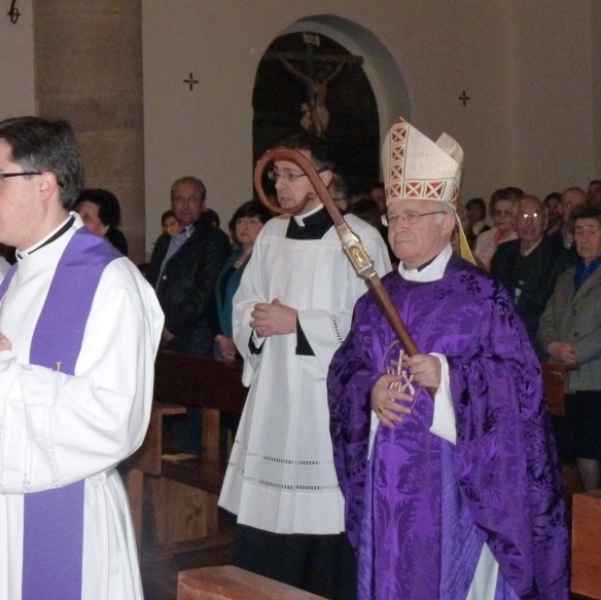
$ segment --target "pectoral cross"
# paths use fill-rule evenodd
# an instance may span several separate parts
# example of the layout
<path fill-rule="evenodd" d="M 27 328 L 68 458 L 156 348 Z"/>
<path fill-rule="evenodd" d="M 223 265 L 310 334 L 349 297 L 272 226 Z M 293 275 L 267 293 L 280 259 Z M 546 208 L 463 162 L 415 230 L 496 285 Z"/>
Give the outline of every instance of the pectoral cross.
<path fill-rule="evenodd" d="M 402 364 L 404 351 L 401 348 L 399 355 L 399 360 L 390 360 L 387 371 L 389 375 L 396 375 L 401 377 L 401 381 L 391 383 L 389 387 L 391 389 L 397 389 L 414 397 L 418 388 L 414 381 L 414 377 L 408 368 L 404 368 Z"/>

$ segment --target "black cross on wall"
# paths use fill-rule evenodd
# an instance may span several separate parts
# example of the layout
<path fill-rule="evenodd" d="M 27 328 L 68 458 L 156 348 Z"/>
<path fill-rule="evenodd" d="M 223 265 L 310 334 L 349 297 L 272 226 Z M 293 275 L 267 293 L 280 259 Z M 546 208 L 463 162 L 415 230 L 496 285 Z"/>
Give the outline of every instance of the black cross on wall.
<path fill-rule="evenodd" d="M 193 89 L 194 84 L 198 84 L 200 82 L 199 81 L 194 79 L 192 73 L 189 74 L 189 79 L 183 80 L 183 82 L 189 84 L 189 90 L 192 91 Z"/>

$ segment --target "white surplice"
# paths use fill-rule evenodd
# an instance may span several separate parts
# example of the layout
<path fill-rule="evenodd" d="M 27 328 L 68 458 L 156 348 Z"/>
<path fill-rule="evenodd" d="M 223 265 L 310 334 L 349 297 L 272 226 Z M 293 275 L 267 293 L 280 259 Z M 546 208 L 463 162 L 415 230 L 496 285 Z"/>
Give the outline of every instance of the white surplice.
<path fill-rule="evenodd" d="M 18 255 L 19 266 L 0 307 L 0 332 L 10 340 L 13 349 L 0 352 L 0 599 L 19 600 L 21 595 L 24 493 L 40 491 L 85 480 L 83 569 L 82 600 L 137 600 L 142 598 L 138 561 L 126 494 L 115 468 L 118 463 L 136 450 L 143 440 L 149 420 L 152 398 L 155 356 L 163 323 L 163 316 L 153 290 L 127 258 L 117 258 L 105 268 L 96 291 L 73 376 L 28 364 L 32 336 L 58 262 L 69 240 L 82 223 L 76 215 L 74 225 L 55 241 L 43 246 L 44 239 L 29 251 Z"/>
<path fill-rule="evenodd" d="M 219 502 L 221 506 L 238 515 L 238 523 L 276 533 L 337 534 L 344 530 L 344 501 L 338 485 L 329 430 L 329 416 L 326 387 L 327 370 L 333 354 L 348 333 L 355 301 L 368 289 L 365 282 L 357 276 L 348 258 L 343 253 L 337 231 L 331 227 L 321 239 L 301 240 L 285 238 L 290 217 L 282 216 L 267 222 L 255 243 L 252 255 L 234 299 L 234 335 L 237 346 L 245 361 L 243 381 L 250 389 L 239 427 Z M 262 353 L 253 355 L 249 350 L 251 312 L 257 302 L 271 302 L 275 299 L 297 310 L 299 323 L 315 356 L 296 355 L 297 333 L 256 339 Z M 345 219 L 362 240 L 380 276 L 391 270 L 386 247 L 378 231 L 351 214 Z"/>

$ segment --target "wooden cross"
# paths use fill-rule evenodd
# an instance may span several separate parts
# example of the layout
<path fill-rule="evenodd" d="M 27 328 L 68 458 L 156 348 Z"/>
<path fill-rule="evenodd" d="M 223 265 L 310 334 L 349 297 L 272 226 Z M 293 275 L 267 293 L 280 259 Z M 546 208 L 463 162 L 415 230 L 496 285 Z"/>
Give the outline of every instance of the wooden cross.
<path fill-rule="evenodd" d="M 461 101 L 462 101 L 464 107 L 465 107 L 467 103 L 470 99 L 471 98 L 466 95 L 466 91 L 464 89 L 461 97 L 457 98 Z"/>
<path fill-rule="evenodd" d="M 295 53 L 287 52 L 266 54 L 263 59 L 274 60 L 279 60 L 284 59 L 290 61 L 301 61 L 305 64 L 306 68 L 304 72 L 307 76 L 311 78 L 315 76 L 316 66 L 320 63 L 328 63 L 333 64 L 343 62 L 346 64 L 356 64 L 361 65 L 363 62 L 363 58 L 359 56 L 349 56 L 333 54 L 320 54 L 315 52 L 313 46 L 308 46 L 307 51 L 302 53 Z"/>
<path fill-rule="evenodd" d="M 183 80 L 184 83 L 188 83 L 189 85 L 189 90 L 192 91 L 193 89 L 193 85 L 199 83 L 199 81 L 194 79 L 192 73 L 189 74 L 189 79 Z"/>

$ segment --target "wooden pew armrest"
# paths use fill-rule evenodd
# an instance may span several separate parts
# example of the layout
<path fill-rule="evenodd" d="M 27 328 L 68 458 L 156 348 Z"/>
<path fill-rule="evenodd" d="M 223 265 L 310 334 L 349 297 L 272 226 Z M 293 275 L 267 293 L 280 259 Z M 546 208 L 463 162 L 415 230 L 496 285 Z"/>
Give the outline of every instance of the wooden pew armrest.
<path fill-rule="evenodd" d="M 162 444 L 163 436 L 163 420 L 165 416 L 177 415 L 186 413 L 186 407 L 182 405 L 166 403 L 155 402 L 152 409 L 150 421 L 146 436 L 142 445 L 132 456 L 122 463 L 123 470 L 134 469 L 138 469 L 150 475 L 159 476 L 161 473 L 161 459 L 163 452 Z"/>

